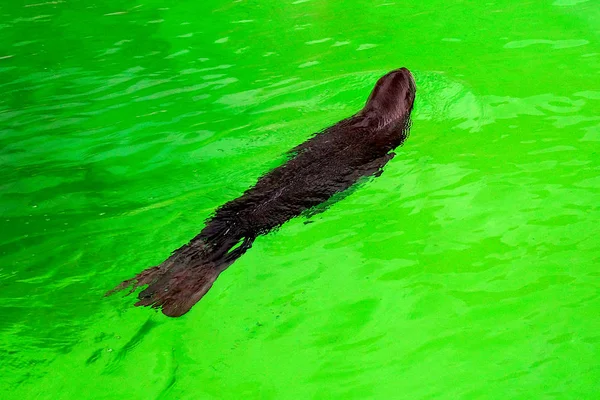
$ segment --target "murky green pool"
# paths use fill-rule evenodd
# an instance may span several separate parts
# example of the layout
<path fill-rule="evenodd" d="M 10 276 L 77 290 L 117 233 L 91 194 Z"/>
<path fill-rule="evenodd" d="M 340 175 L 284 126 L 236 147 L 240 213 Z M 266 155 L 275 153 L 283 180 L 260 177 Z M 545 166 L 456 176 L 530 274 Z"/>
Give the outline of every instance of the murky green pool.
<path fill-rule="evenodd" d="M 0 5 L 0 397 L 10 399 L 595 399 L 600 391 L 600 75 L 600 9 L 596 0 L 492 1 L 476 2 L 365 0 L 331 1 L 135 1 L 5 0 Z M 307 223 L 301 217 L 256 242 L 251 250 L 222 275 L 207 296 L 182 319 L 170 319 L 148 309 L 133 308 L 134 297 L 103 297 L 103 292 L 142 269 L 158 263 L 194 235 L 217 206 L 242 194 L 261 174 L 283 162 L 283 154 L 312 133 L 359 110 L 378 76 L 404 65 L 416 75 L 418 90 L 411 136 L 382 174 Z"/>

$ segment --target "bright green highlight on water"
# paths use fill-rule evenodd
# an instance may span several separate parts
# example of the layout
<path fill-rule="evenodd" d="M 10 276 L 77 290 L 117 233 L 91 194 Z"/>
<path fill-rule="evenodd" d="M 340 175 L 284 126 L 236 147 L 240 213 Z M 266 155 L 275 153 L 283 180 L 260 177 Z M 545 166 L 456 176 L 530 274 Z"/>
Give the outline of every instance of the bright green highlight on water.
<path fill-rule="evenodd" d="M 0 6 L 0 288 L 0 398 L 13 399 L 596 399 L 600 390 L 600 272 L 600 155 L 600 8 L 595 0 L 571 0 L 462 2 L 373 0 L 323 1 L 84 1 L 4 0 Z M 282 162 L 284 153 L 316 131 L 358 111 L 378 77 L 402 65 L 413 70 L 418 89 L 411 136 L 382 174 L 309 221 L 299 218 L 254 243 L 254 247 L 219 278 L 210 293 L 183 318 L 171 320 L 151 310 L 133 308 L 134 297 L 102 297 L 105 291 L 142 269 L 157 264 L 201 230 L 202 223 L 217 206 L 242 194 L 259 176 Z"/>

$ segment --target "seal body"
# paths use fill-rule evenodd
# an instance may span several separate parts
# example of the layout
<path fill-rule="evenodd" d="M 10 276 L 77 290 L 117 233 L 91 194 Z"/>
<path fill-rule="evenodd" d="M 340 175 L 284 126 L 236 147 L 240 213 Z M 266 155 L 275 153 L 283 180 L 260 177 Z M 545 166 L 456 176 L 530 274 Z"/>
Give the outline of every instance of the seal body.
<path fill-rule="evenodd" d="M 206 294 L 220 273 L 248 250 L 257 236 L 265 234 L 304 212 L 329 200 L 332 196 L 349 188 L 361 178 L 381 174 L 383 166 L 394 156 L 392 150 L 401 145 L 407 137 L 410 125 L 410 115 L 413 105 L 416 91 L 414 79 L 405 67 L 390 72 L 378 80 L 363 109 L 356 114 L 320 132 L 290 151 L 288 161 L 261 177 L 256 184 L 241 196 L 219 207 L 211 218 L 207 220 L 204 229 L 187 244 L 178 249 L 166 260 L 158 266 L 143 271 L 133 278 L 123 282 L 108 294 L 132 286 L 132 291 L 139 286 L 148 285 L 139 295 L 137 306 L 149 306 L 162 309 L 164 314 L 176 317 L 184 314 Z"/>

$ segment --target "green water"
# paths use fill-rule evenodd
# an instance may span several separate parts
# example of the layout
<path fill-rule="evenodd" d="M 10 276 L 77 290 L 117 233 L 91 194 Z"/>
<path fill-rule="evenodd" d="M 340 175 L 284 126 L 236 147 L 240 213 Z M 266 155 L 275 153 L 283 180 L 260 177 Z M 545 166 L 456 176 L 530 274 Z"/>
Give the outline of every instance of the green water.
<path fill-rule="evenodd" d="M 0 398 L 10 399 L 597 399 L 600 392 L 600 238 L 600 9 L 597 0 L 396 2 L 392 0 L 310 1 L 87 1 L 4 0 L 0 5 Z M 184 317 L 171 320 L 152 310 L 133 308 L 134 297 L 103 297 L 103 292 L 142 269 L 157 264 L 201 230 L 203 221 L 217 206 L 240 195 L 258 176 L 283 162 L 282 154 L 314 132 L 359 110 L 379 75 L 404 65 L 415 73 L 418 89 L 411 136 L 382 174 L 307 223 L 301 217 L 255 242 L 254 247 L 220 277 L 210 293 Z"/>

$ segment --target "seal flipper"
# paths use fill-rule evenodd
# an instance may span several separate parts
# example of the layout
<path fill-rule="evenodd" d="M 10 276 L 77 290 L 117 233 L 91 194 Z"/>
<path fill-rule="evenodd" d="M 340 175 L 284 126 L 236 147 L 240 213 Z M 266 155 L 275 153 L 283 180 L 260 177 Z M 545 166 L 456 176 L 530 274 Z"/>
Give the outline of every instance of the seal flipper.
<path fill-rule="evenodd" d="M 178 317 L 188 312 L 192 306 L 202 298 L 212 286 L 221 271 L 212 263 L 200 265 L 192 268 L 179 268 L 175 267 L 163 273 L 158 279 L 151 283 L 138 295 L 139 301 L 134 305 L 139 306 L 149 306 L 153 308 L 160 308 L 165 315 L 173 317 Z"/>
<path fill-rule="evenodd" d="M 248 237 L 237 241 L 232 240 L 224 240 L 217 246 L 208 246 L 200 240 L 194 240 L 189 244 L 175 251 L 172 256 L 159 265 L 145 270 L 138 274 L 134 278 L 126 280 L 105 295 L 107 296 L 131 286 L 130 294 L 141 286 L 149 285 L 138 294 L 138 301 L 134 306 L 148 306 L 154 308 L 161 309 L 164 314 L 171 317 L 177 317 L 186 313 L 208 292 L 219 275 L 223 271 L 250 248 L 254 238 Z"/>

